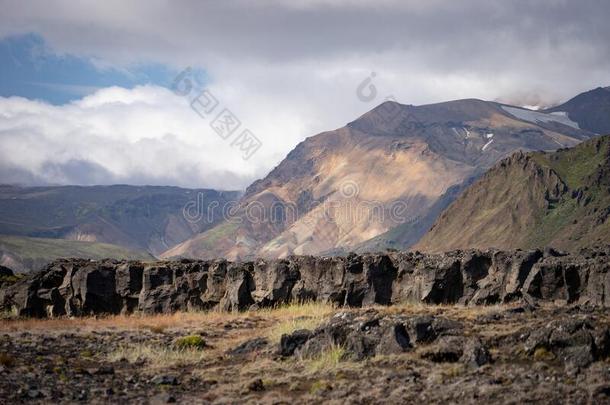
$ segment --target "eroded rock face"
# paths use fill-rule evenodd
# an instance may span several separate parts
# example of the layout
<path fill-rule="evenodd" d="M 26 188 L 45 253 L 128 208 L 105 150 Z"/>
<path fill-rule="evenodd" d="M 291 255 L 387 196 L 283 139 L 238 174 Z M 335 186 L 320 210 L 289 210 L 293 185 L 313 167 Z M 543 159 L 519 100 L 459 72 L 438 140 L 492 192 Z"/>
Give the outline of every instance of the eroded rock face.
<path fill-rule="evenodd" d="M 394 252 L 386 254 L 350 255 L 346 257 L 291 257 L 287 259 L 236 263 L 223 260 L 209 261 L 182 260 L 151 263 L 120 261 L 59 260 L 48 265 L 46 269 L 0 290 L 0 307 L 23 316 L 43 317 L 48 316 L 130 313 L 136 311 L 147 313 L 167 313 L 182 310 L 216 308 L 231 311 L 273 306 L 289 302 L 316 301 L 355 307 L 413 302 L 436 304 L 450 303 L 468 305 L 493 304 L 524 300 L 531 304 L 540 301 L 610 306 L 610 247 L 587 249 L 578 254 L 569 255 L 551 250 L 513 251 L 479 250 L 455 251 L 443 254 L 424 254 L 417 252 Z M 415 336 L 425 336 L 431 332 L 423 319 Z"/>

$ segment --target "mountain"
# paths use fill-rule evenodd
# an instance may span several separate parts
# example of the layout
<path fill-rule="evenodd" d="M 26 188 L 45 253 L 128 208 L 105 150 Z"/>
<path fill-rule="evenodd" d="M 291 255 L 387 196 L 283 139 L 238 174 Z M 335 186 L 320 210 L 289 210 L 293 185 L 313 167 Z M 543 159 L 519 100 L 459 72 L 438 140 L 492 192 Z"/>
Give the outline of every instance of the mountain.
<path fill-rule="evenodd" d="M 564 114 L 572 120 L 578 123 L 580 128 L 599 134 L 610 134 L 610 87 L 604 88 L 600 87 L 578 95 L 565 103 L 547 110 L 544 112 L 555 114 Z"/>
<path fill-rule="evenodd" d="M 133 251 L 114 245 L 102 243 L 66 240 L 60 239 L 34 238 L 14 236 L 0 236 L 0 265 L 5 266 L 17 272 L 22 273 L 39 270 L 50 262 L 60 258 L 80 258 L 97 260 L 106 258 L 138 260 L 154 260 L 153 256 L 145 252 Z"/>
<path fill-rule="evenodd" d="M 469 188 L 442 213 L 428 233 L 413 247 L 418 250 L 436 252 L 462 248 L 530 248 L 548 246 L 569 250 L 592 245 L 610 243 L 610 135 L 592 139 L 572 148 L 551 152 L 517 153 L 501 161 Z"/>
<path fill-rule="evenodd" d="M 468 99 L 428 105 L 416 106 L 386 102 L 342 128 L 313 136 L 300 143 L 284 160 L 263 179 L 256 181 L 247 189 L 231 219 L 164 252 L 161 257 L 175 257 L 247 259 L 255 256 L 284 257 L 293 254 L 316 254 L 335 250 L 350 250 L 399 226 L 403 226 L 400 237 L 414 243 L 428 228 L 438 214 L 455 196 L 451 191 L 481 174 L 498 161 L 516 150 L 551 150 L 572 146 L 595 135 L 579 128 L 577 123 L 562 114 L 548 114 L 476 99 Z"/>
<path fill-rule="evenodd" d="M 108 186 L 20 187 L 16 186 L 0 186 L 0 234 L 17 236 L 36 237 L 108 243 L 131 250 L 144 251 L 157 254 L 211 227 L 222 219 L 221 211 L 224 204 L 240 197 L 238 192 L 223 192 L 205 189 L 188 189 L 170 187 L 114 185 Z M 202 212 L 208 207 L 213 207 L 212 214 L 203 213 L 205 218 L 188 221 L 185 217 L 183 210 L 192 206 Z"/>
<path fill-rule="evenodd" d="M 383 233 L 352 248 L 348 251 L 344 249 L 327 252 L 333 255 L 343 255 L 352 251 L 356 253 L 378 252 L 390 249 L 401 250 L 405 250 L 416 243 L 422 236 L 426 234 L 437 218 L 475 179 L 475 177 L 471 177 L 462 183 L 449 187 L 445 193 L 431 206 L 426 215 L 399 225 Z"/>

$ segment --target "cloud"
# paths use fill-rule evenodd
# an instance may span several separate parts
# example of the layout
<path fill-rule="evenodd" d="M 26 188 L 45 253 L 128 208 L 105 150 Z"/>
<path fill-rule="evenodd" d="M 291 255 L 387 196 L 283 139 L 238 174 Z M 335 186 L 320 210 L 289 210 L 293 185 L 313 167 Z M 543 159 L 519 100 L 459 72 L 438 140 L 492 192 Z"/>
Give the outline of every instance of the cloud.
<path fill-rule="evenodd" d="M 209 187 L 221 189 L 240 189 L 269 170 L 268 166 L 249 163 L 243 160 L 240 151 L 218 136 L 210 127 L 210 120 L 204 120 L 191 109 L 188 100 L 164 88 L 153 86 L 140 86 L 130 90 L 116 87 L 103 89 L 75 102 L 60 106 L 16 97 L 0 98 L 0 182 L 35 184 L 171 184 L 193 187 Z M 263 161 L 287 146 L 278 143 L 265 145 L 257 152 Z"/>
<path fill-rule="evenodd" d="M 225 188 L 244 187 L 251 179 L 265 174 L 305 137 L 344 125 L 390 96 L 405 104 L 419 104 L 471 97 L 525 104 L 552 104 L 591 88 L 610 83 L 610 24 L 606 24 L 610 3 L 598 0 L 543 0 L 534 2 L 473 0 L 455 1 L 377 1 L 347 0 L 337 1 L 240 0 L 219 2 L 109 1 L 100 2 L 44 1 L 27 2 L 3 1 L 0 22 L 0 37 L 34 32 L 42 36 L 56 52 L 94 59 L 97 65 L 118 69 L 144 63 L 158 63 L 178 70 L 191 65 L 205 70 L 213 94 L 264 142 L 261 150 L 247 162 L 227 143 L 218 138 L 183 101 L 161 88 L 105 89 L 71 104 L 57 107 L 20 99 L 2 99 L 0 114 L 19 108 L 19 113 L 2 122 L 1 143 L 12 147 L 12 167 L 25 167 L 38 179 L 61 182 L 69 178 L 43 172 L 43 161 L 85 161 L 104 167 L 112 181 L 175 181 L 183 185 L 204 185 Z M 374 71 L 378 98 L 364 103 L 356 97 L 356 87 Z M 41 143 L 25 158 L 17 137 L 28 144 Z"/>
<path fill-rule="evenodd" d="M 448 94 L 493 98 L 513 95 L 505 93 L 528 87 L 553 99 L 567 97 L 603 81 L 607 83 L 610 64 L 610 26 L 607 22 L 610 3 L 599 0 L 543 0 L 535 2 L 512 0 L 493 2 L 485 0 L 443 1 L 387 0 L 376 2 L 353 0 L 330 1 L 242 0 L 223 2 L 184 1 L 179 3 L 152 1 L 107 1 L 101 2 L 43 1 L 24 2 L 4 0 L 2 9 L 7 11 L 0 16 L 0 36 L 30 32 L 40 33 L 57 52 L 89 56 L 113 66 L 147 62 L 160 62 L 179 68 L 189 65 L 202 66 L 209 70 L 213 80 L 226 83 L 243 82 L 251 69 L 271 69 L 264 82 L 271 82 L 275 71 L 281 68 L 284 74 L 316 86 L 318 93 L 326 92 L 324 77 L 302 71 L 302 66 L 315 65 L 349 76 L 351 71 L 373 70 L 390 83 L 406 102 L 417 103 L 445 100 Z M 465 84 L 475 83 L 475 87 L 455 85 L 455 80 L 444 80 L 448 76 L 463 76 Z"/>

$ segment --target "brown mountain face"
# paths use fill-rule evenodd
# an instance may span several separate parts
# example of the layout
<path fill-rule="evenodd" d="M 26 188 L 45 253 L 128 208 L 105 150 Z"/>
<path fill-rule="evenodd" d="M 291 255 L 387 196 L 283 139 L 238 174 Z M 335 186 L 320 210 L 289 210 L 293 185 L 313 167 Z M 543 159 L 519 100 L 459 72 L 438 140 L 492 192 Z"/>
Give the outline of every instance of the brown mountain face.
<path fill-rule="evenodd" d="M 610 145 L 610 135 L 589 140 L 571 149 L 564 149 L 551 153 L 538 152 L 525 154 L 520 151 L 500 162 L 469 188 L 441 214 L 431 229 L 412 249 L 435 252 L 463 248 L 530 248 L 548 246 L 571 250 L 595 244 L 610 244 Z"/>
<path fill-rule="evenodd" d="M 313 254 L 335 250 L 349 250 L 400 225 L 430 216 L 431 211 L 439 212 L 438 203 L 451 187 L 457 186 L 486 170 L 499 160 L 517 150 L 551 150 L 575 145 L 593 134 L 582 130 L 567 118 L 542 113 L 535 119 L 523 119 L 513 114 L 531 111 L 479 100 L 469 99 L 422 106 L 411 106 L 390 102 L 384 103 L 343 128 L 319 134 L 302 142 L 267 176 L 249 186 L 231 218 L 211 229 L 165 252 L 162 257 L 184 257 L 207 258 L 223 256 L 232 259 L 243 259 L 255 256 L 282 257 L 292 254 Z"/>

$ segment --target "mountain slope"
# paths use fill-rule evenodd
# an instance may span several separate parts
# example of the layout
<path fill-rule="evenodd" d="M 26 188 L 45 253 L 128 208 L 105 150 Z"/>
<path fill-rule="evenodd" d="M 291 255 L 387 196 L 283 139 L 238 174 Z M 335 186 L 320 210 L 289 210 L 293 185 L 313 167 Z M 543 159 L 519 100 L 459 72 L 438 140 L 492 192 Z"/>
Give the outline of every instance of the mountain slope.
<path fill-rule="evenodd" d="M 33 238 L 1 235 L 0 240 L 0 264 L 18 272 L 27 272 L 39 270 L 51 261 L 61 258 L 82 258 L 99 260 L 106 258 L 140 260 L 154 260 L 153 256 L 145 252 L 133 251 L 114 245 L 101 243 L 42 238 Z"/>
<path fill-rule="evenodd" d="M 226 202 L 239 197 L 237 192 L 222 192 L 204 189 L 185 189 L 174 187 L 136 186 L 116 185 L 108 186 L 19 187 L 15 186 L 0 186 L 0 234 L 109 243 L 130 249 L 147 251 L 157 254 L 212 226 L 222 218 L 220 211 Z M 187 221 L 182 213 L 186 203 L 196 202 L 201 211 L 214 202 L 218 203 L 211 223 L 207 221 L 207 213 L 203 213 L 205 220 Z"/>
<path fill-rule="evenodd" d="M 579 129 L 557 115 L 540 113 L 544 119 L 531 122 L 511 114 L 504 105 L 480 100 L 469 99 L 422 106 L 409 106 L 387 101 L 343 128 L 317 135 L 302 142 L 266 177 L 252 184 L 246 191 L 232 220 L 219 225 L 163 253 L 162 257 L 194 257 L 203 258 L 223 256 L 232 259 L 243 259 L 255 256 L 282 257 L 292 254 L 314 254 L 339 248 L 350 249 L 397 226 L 416 219 L 427 217 L 447 190 L 477 175 L 515 150 L 550 150 L 574 145 L 594 134 Z"/>
<path fill-rule="evenodd" d="M 441 214 L 431 229 L 413 248 L 418 250 L 435 252 L 461 248 L 527 248 L 550 246 L 568 250 L 599 243 L 610 243 L 610 139 L 610 135 L 586 141 L 575 147 L 550 153 L 538 152 L 526 154 L 519 152 L 500 162 L 469 188 Z"/>
<path fill-rule="evenodd" d="M 578 123 L 580 128 L 599 134 L 610 134 L 610 87 L 602 88 L 600 87 L 593 90 L 580 94 L 563 104 L 544 111 L 548 113 L 566 113 L 569 118 Z"/>
<path fill-rule="evenodd" d="M 450 187 L 430 208 L 426 215 L 399 225 L 391 229 L 384 233 L 362 243 L 349 250 L 358 253 L 381 251 L 388 249 L 405 250 L 419 241 L 422 236 L 426 234 L 435 221 L 438 216 L 474 181 L 477 176 L 473 176 L 462 183 Z M 348 253 L 346 250 L 341 253 Z M 332 252 L 336 254 L 340 252 Z"/>

